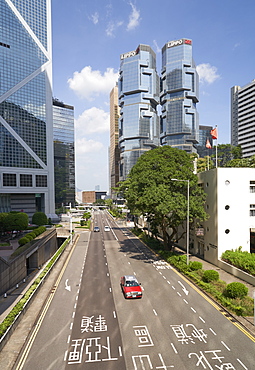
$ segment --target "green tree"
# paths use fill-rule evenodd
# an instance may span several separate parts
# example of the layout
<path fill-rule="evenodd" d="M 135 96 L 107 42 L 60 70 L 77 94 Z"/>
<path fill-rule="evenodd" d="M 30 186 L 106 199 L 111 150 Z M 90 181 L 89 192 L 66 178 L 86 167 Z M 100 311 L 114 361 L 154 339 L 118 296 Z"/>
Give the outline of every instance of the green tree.
<path fill-rule="evenodd" d="M 6 232 L 5 227 L 5 219 L 8 215 L 8 213 L 0 213 L 0 233 L 4 232 L 5 230 Z"/>
<path fill-rule="evenodd" d="M 47 217 L 44 212 L 35 212 L 33 216 L 32 217 L 32 223 L 39 226 L 45 225 L 49 222 L 48 221 Z"/>
<path fill-rule="evenodd" d="M 113 207 L 113 200 L 109 198 L 110 199 L 105 199 L 105 206 L 106 204 L 109 208 L 110 209 L 114 208 Z"/>
<path fill-rule="evenodd" d="M 91 215 L 91 213 L 89 212 L 84 212 L 83 215 L 83 219 L 87 220 L 86 221 L 90 219 Z"/>
<path fill-rule="evenodd" d="M 92 204 L 96 205 L 101 206 L 105 205 L 105 200 L 103 199 L 98 199 Z"/>
<path fill-rule="evenodd" d="M 23 212 L 10 212 L 4 219 L 4 226 L 6 231 L 19 231 L 26 230 L 28 226 L 29 219 L 27 214 Z"/>
<path fill-rule="evenodd" d="M 214 167 L 214 166 L 213 162 L 210 157 L 207 156 L 203 158 L 198 158 L 197 161 L 197 173 L 203 172 L 207 170 L 208 170 L 208 160 L 209 162 L 209 169 L 215 168 Z"/>
<path fill-rule="evenodd" d="M 241 158 L 233 159 L 226 163 L 225 167 L 247 167 L 254 168 L 255 166 L 255 155 L 251 156 L 253 157 L 247 158 Z"/>
<path fill-rule="evenodd" d="M 170 248 L 172 244 L 173 239 L 179 240 L 183 235 L 178 235 L 178 227 L 186 222 L 187 214 L 187 189 L 188 183 L 185 181 L 172 181 L 173 178 L 180 180 L 189 180 L 190 188 L 189 215 L 191 224 L 206 219 L 207 215 L 204 209 L 205 194 L 202 188 L 198 186 L 197 176 L 193 174 L 193 160 L 185 151 L 173 148 L 169 146 L 164 146 L 149 151 L 141 156 L 131 170 L 127 180 L 119 184 L 119 192 L 123 194 L 127 202 L 127 206 L 134 215 L 141 215 L 146 216 L 153 225 L 155 231 L 155 225 L 161 228 L 165 248 Z"/>

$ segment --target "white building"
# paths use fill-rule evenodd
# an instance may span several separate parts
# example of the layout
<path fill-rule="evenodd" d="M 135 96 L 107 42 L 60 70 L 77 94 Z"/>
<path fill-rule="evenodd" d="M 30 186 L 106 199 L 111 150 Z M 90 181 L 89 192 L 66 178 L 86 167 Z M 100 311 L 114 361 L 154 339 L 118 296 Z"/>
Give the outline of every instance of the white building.
<path fill-rule="evenodd" d="M 246 85 L 242 87 L 238 86 L 233 86 L 231 89 L 231 145 L 241 145 L 243 157 L 252 157 L 255 153 L 255 118 L 254 114 L 255 102 L 255 80 Z"/>
<path fill-rule="evenodd" d="M 254 238 L 255 234 L 255 168 L 219 168 L 203 172 L 198 174 L 199 183 L 203 188 L 207 195 L 205 205 L 205 209 L 209 216 L 208 220 L 203 222 L 200 228 L 195 228 L 195 230 L 190 230 L 190 252 L 201 255 L 204 259 L 217 265 L 222 253 L 226 250 L 236 249 L 242 246 L 242 251 L 255 252 Z M 180 244 L 186 245 L 185 235 Z"/>

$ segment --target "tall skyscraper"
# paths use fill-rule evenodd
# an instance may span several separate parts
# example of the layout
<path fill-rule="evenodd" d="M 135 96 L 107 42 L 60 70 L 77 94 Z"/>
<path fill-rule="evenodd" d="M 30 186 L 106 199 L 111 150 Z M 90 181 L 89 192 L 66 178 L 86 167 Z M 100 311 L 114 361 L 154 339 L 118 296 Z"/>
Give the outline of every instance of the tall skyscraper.
<path fill-rule="evenodd" d="M 118 85 L 119 91 L 119 102 L 120 108 L 119 131 L 120 165 L 119 171 L 120 175 L 120 181 L 125 180 L 131 169 L 141 155 L 147 151 L 159 145 L 159 118 L 157 114 L 157 106 L 159 103 L 159 78 L 156 69 L 156 55 L 150 46 L 140 44 L 136 50 L 121 55 L 120 73 Z"/>
<path fill-rule="evenodd" d="M 242 157 L 250 157 L 255 155 L 255 118 L 254 114 L 255 102 L 255 79 L 243 87 L 235 86 L 231 88 L 231 145 L 240 145 L 242 149 Z"/>
<path fill-rule="evenodd" d="M 0 0 L 0 22 L 1 26 L 0 43 L 0 63 L 1 67 L 0 100 L 0 212 L 15 210 L 27 212 L 30 217 L 36 210 L 42 211 L 52 218 L 55 212 L 54 190 L 53 143 L 52 105 L 52 66 L 51 35 L 51 0 Z"/>
<path fill-rule="evenodd" d="M 196 152 L 195 146 L 198 142 L 199 124 L 198 114 L 196 105 L 199 100 L 198 94 L 199 88 L 199 80 L 192 54 L 192 40 L 184 38 L 166 43 L 162 49 L 162 62 L 161 85 L 160 99 L 162 108 L 160 135 L 162 145 L 169 145 L 184 150 L 189 153 Z"/>
<path fill-rule="evenodd" d="M 211 130 L 214 128 L 211 126 L 207 126 L 199 125 L 199 141 L 197 145 L 196 146 L 197 154 L 202 158 L 204 157 L 212 154 L 213 142 L 211 134 Z M 209 143 L 211 147 L 212 148 L 207 148 L 205 144 Z"/>
<path fill-rule="evenodd" d="M 109 160 L 109 166 L 110 182 L 109 180 L 110 188 L 110 197 L 114 199 L 114 193 L 112 188 L 116 186 L 119 181 L 119 162 L 120 158 L 118 142 L 119 138 L 119 130 L 118 123 L 119 117 L 118 94 L 118 87 L 117 85 L 110 91 L 110 137 Z"/>
<path fill-rule="evenodd" d="M 53 127 L 54 149 L 54 166 L 55 188 L 55 207 L 58 208 L 71 204 L 73 208 L 75 205 L 75 159 L 74 136 L 74 107 L 63 103 L 56 99 L 53 99 Z"/>

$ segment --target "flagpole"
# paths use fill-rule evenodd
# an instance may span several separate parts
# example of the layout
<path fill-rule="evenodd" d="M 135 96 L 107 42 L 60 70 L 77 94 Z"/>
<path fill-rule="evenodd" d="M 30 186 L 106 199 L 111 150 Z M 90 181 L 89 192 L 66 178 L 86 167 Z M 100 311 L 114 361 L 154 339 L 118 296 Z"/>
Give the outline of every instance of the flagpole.
<path fill-rule="evenodd" d="M 218 156 L 217 152 L 218 140 L 218 133 L 217 124 L 216 126 L 217 137 L 216 144 L 216 169 L 218 166 Z"/>

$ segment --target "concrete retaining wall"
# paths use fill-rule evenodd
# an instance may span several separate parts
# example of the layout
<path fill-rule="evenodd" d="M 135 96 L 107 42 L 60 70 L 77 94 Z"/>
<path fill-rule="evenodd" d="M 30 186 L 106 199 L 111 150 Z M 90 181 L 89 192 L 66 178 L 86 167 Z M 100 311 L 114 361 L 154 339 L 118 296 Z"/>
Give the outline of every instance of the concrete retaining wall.
<path fill-rule="evenodd" d="M 28 244 L 28 248 L 24 251 L 18 256 L 14 258 L 10 258 L 7 260 L 0 257 L 0 295 L 1 295 L 15 287 L 19 283 L 28 276 L 28 271 L 42 266 L 56 251 L 58 249 L 56 228 L 51 229 L 46 231 Z"/>
<path fill-rule="evenodd" d="M 225 271 L 248 283 L 255 286 L 255 277 L 225 262 L 221 260 L 218 260 L 218 266 Z"/>

